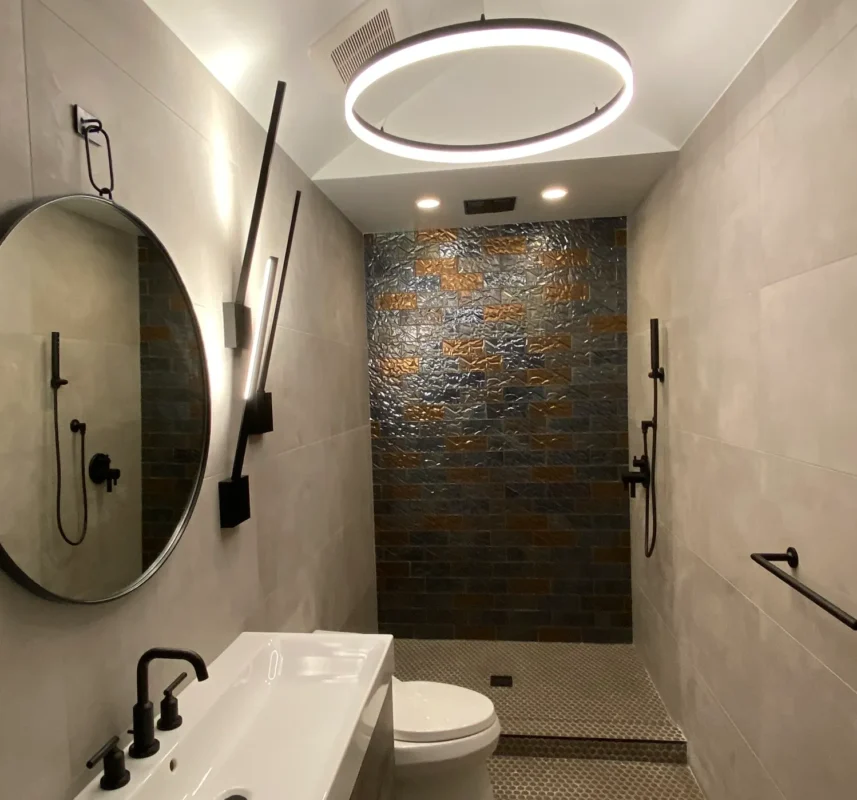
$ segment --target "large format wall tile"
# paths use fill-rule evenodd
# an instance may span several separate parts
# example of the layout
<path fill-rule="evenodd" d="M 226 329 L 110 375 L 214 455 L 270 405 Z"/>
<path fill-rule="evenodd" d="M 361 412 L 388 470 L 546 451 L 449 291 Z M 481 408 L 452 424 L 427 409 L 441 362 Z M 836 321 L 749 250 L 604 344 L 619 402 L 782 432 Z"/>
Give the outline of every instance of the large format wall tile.
<path fill-rule="evenodd" d="M 629 222 L 630 368 L 642 372 L 646 367 L 646 316 L 660 316 L 667 382 L 663 388 L 659 544 L 651 560 L 642 557 L 643 517 L 636 508 L 631 516 L 636 638 L 653 678 L 688 735 L 692 767 L 711 799 L 805 800 L 810 797 L 850 798 L 857 776 L 851 753 L 857 741 L 854 706 L 857 686 L 857 642 L 852 631 L 754 563 L 750 553 L 799 549 L 797 577 L 853 614 L 857 605 L 851 572 L 857 471 L 853 406 L 857 387 L 857 329 L 853 320 L 857 289 L 857 150 L 857 0 L 799 0 L 686 145 L 674 170 L 658 184 Z M 643 375 L 628 376 L 632 443 L 651 405 Z"/>
<path fill-rule="evenodd" d="M 4 177 L 0 185 L 0 212 L 21 201 L 32 196 L 29 150 L 29 127 L 27 115 L 27 88 L 25 82 L 25 67 L 22 16 L 22 0 L 0 0 L 0 99 L 3 113 L 0 117 L 0 171 Z"/>
<path fill-rule="evenodd" d="M 767 287 L 762 293 L 761 376 L 763 396 L 780 400 L 769 404 L 761 420 L 761 444 L 766 451 L 857 475 L 857 417 L 854 413 L 854 400 L 857 387 L 857 316 L 854 312 L 857 293 L 857 261 L 856 257 L 820 268 L 790 280 Z"/>
<path fill-rule="evenodd" d="M 0 0 L 0 174 L 0 209 L 32 199 L 31 172 L 37 195 L 89 191 L 83 144 L 71 129 L 71 105 L 76 102 L 103 118 L 114 145 L 117 200 L 139 215 L 166 244 L 187 286 L 203 335 L 212 393 L 212 440 L 202 493 L 183 538 L 161 570 L 141 590 L 118 602 L 92 608 L 51 605 L 0 577 L 0 704 L 9 720 L 30 719 L 30 726 L 9 725 L 0 738 L 0 770 L 5 794 L 68 800 L 93 776 L 82 763 L 109 735 L 126 730 L 133 698 L 134 663 L 146 647 L 171 644 L 194 648 L 211 661 L 243 630 L 311 630 L 317 627 L 376 628 L 374 545 L 362 237 L 279 149 L 275 153 L 248 298 L 255 311 L 266 257 L 284 255 L 295 190 L 304 192 L 270 373 L 276 432 L 250 442 L 244 471 L 251 475 L 253 517 L 234 532 L 219 529 L 217 482 L 231 469 L 248 356 L 224 349 L 221 303 L 234 297 L 265 133 L 141 1 Z M 4 306 L 0 290 L 0 324 L 5 338 L 25 323 Z M 14 360 L 2 372 L 26 389 L 31 380 L 22 360 Z M 154 664 L 151 686 L 164 685 L 175 676 L 174 666 Z M 29 445 L 26 436 L 0 442 L 2 450 Z M 13 412 L 21 403 L 4 393 L 0 405 Z M 39 409 L 33 429 L 47 424 L 46 410 Z M 42 751 L 53 754 L 48 762 L 33 760 Z M 3 487 L 12 488 L 12 477 L 3 472 Z M 94 154 L 101 175 L 101 149 Z"/>
<path fill-rule="evenodd" d="M 761 222 L 768 282 L 779 280 L 857 253 L 857 233 L 853 221 L 857 213 L 857 151 L 853 146 L 857 133 L 857 100 L 854 75 L 857 34 L 856 30 L 823 60 L 761 123 L 761 198 L 764 211 Z"/>

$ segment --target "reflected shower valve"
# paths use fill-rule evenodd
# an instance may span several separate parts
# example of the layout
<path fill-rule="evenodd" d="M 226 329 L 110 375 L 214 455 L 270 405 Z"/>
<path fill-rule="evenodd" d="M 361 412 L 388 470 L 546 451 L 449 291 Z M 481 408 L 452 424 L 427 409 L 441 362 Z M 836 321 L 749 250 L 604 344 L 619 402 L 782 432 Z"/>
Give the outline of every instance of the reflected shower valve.
<path fill-rule="evenodd" d="M 115 469 L 111 467 L 111 458 L 106 453 L 96 453 L 90 461 L 88 470 L 90 479 L 93 483 L 98 484 L 106 482 L 107 492 L 112 492 L 114 485 L 118 483 L 121 473 L 120 469 Z"/>

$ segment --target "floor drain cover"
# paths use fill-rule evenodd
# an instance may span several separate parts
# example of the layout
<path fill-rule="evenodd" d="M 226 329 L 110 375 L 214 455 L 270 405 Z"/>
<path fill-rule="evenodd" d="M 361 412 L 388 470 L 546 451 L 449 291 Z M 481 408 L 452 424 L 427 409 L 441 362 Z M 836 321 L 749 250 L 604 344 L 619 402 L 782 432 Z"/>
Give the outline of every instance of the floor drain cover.
<path fill-rule="evenodd" d="M 490 675 L 490 686 L 495 687 L 513 687 L 513 678 L 509 675 Z"/>

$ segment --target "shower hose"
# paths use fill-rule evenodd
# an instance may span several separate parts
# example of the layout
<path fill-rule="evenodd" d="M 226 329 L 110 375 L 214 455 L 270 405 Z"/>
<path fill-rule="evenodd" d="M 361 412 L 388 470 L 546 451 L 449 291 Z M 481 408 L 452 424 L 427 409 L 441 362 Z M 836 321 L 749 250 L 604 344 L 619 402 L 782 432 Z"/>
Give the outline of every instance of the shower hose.
<path fill-rule="evenodd" d="M 79 546 L 85 539 L 88 527 L 88 501 L 86 483 L 85 460 L 85 445 L 86 425 L 74 419 L 71 424 L 72 432 L 79 432 L 81 436 L 80 461 L 84 519 L 80 537 L 76 540 L 71 539 L 66 533 L 62 521 L 61 503 L 62 489 L 62 473 L 58 411 L 58 388 L 54 388 L 53 395 L 54 435 L 57 479 L 56 484 L 56 519 L 60 535 L 67 544 L 74 547 Z"/>
<path fill-rule="evenodd" d="M 657 504 L 656 471 L 658 424 L 658 385 L 661 379 L 660 374 L 650 373 L 653 380 L 653 413 L 651 421 L 643 423 L 644 451 L 644 457 L 650 460 L 650 488 L 646 491 L 645 510 L 645 558 L 651 558 L 655 549 L 657 538 Z M 650 428 L 652 433 L 652 447 L 650 456 L 648 445 Z"/>

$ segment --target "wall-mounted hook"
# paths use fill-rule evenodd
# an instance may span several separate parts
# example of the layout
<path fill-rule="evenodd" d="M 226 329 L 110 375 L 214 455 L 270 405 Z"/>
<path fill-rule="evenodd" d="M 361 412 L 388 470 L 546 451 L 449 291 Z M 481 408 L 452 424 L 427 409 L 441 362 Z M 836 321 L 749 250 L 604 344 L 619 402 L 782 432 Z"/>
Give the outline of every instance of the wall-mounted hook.
<path fill-rule="evenodd" d="M 115 183 L 111 144 L 109 136 L 100 120 L 91 115 L 76 104 L 73 108 L 74 114 L 74 129 L 84 140 L 86 154 L 88 174 L 90 183 L 100 196 L 112 200 Z M 110 181 L 108 186 L 102 187 L 97 184 L 93 175 L 91 151 L 92 146 L 100 146 L 97 138 L 99 134 L 103 136 L 106 147 Z"/>

